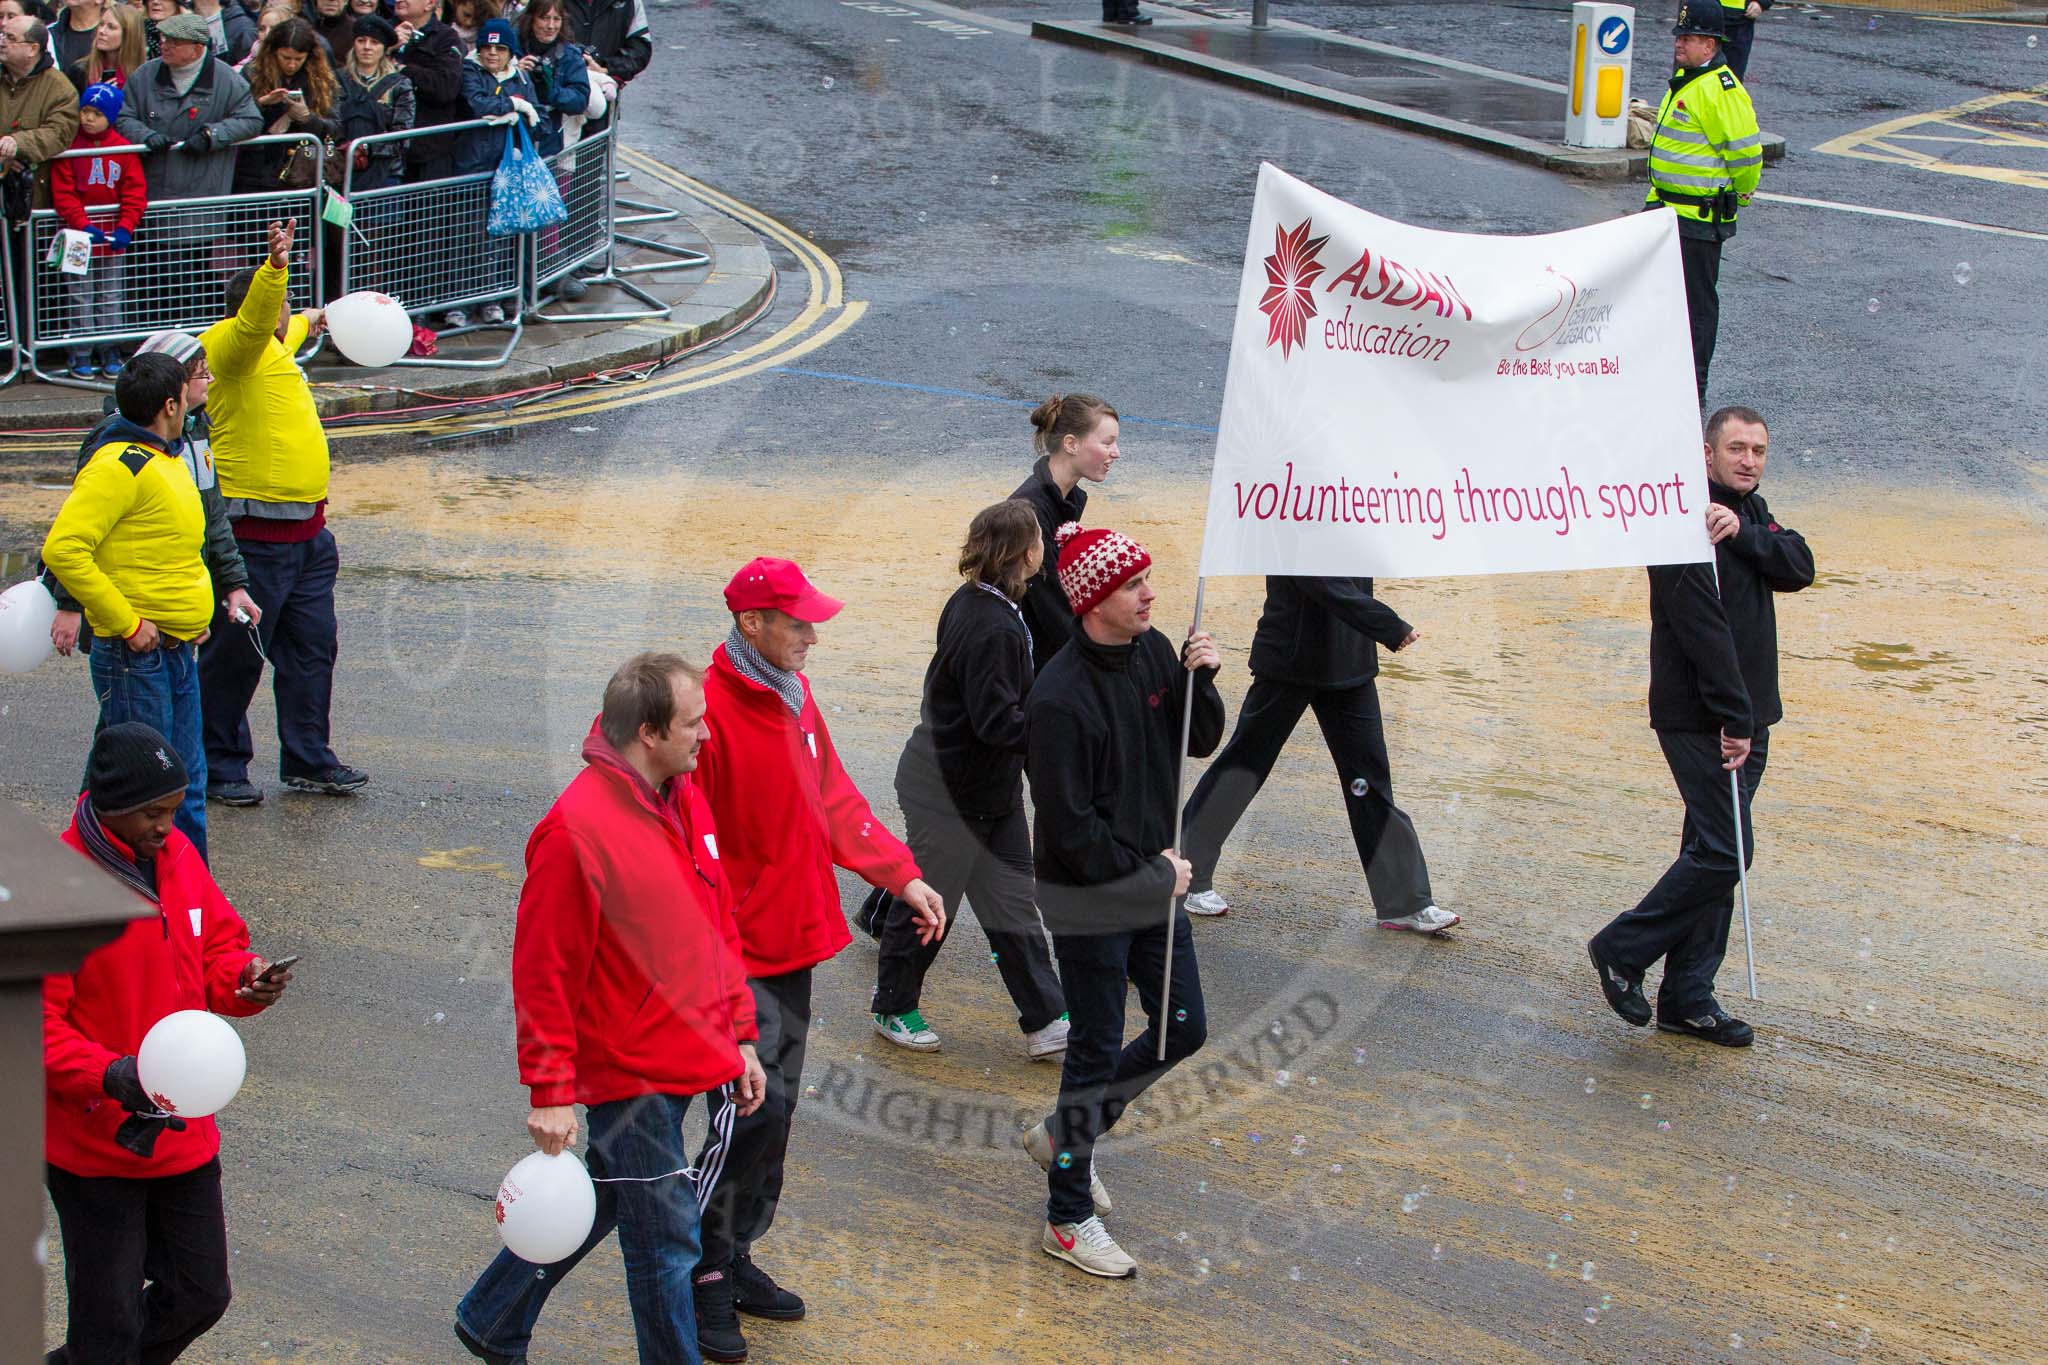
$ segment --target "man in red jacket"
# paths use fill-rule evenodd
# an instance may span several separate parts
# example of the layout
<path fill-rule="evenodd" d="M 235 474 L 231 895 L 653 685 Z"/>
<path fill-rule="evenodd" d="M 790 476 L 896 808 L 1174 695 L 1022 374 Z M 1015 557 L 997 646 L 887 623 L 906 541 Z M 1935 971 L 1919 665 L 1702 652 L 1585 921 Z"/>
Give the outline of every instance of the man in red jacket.
<path fill-rule="evenodd" d="M 278 1000 L 291 976 L 248 950 L 249 932 L 175 822 L 189 778 L 174 746 L 148 725 L 122 722 L 102 730 L 89 753 L 86 787 L 62 840 L 158 909 L 85 958 L 76 974 L 48 976 L 44 984 L 47 1183 L 66 1251 L 67 1344 L 49 1355 L 52 1362 L 171 1361 L 221 1318 L 230 1300 L 229 1258 L 221 1192 L 218 1127 L 212 1117 L 181 1119 L 156 1107 L 139 1081 L 136 1055 L 150 1027 L 172 1012 L 198 1009 L 233 1016 L 251 1016 Z"/>
<path fill-rule="evenodd" d="M 782 1189 L 784 1159 L 801 1080 L 809 1020 L 812 970 L 851 941 L 833 866 L 844 867 L 913 906 L 925 942 L 943 930 L 944 902 L 922 878 L 909 849 L 884 828 L 843 768 L 802 670 L 817 635 L 815 624 L 833 618 L 843 603 L 819 592 L 791 561 L 758 557 L 736 573 L 723 594 L 736 623 L 705 678 L 714 723 L 696 775 L 726 838 L 742 951 L 756 1009 L 768 1099 L 758 1112 L 735 1127 L 727 1181 L 705 1207 L 703 1257 L 696 1284 L 699 1343 L 707 1359 L 744 1360 L 746 1348 L 734 1310 L 787 1321 L 803 1316 L 803 1302 L 752 1263 L 751 1248 L 771 1224 Z"/>
<path fill-rule="evenodd" d="M 697 1361 L 690 1277 L 698 1262 L 700 1205 L 718 1184 L 735 1114 L 751 1114 L 763 1100 L 752 995 L 746 987 L 728 882 L 709 805 L 690 780 L 705 736 L 706 696 L 700 671 L 674 654 L 644 653 L 626 662 L 608 682 L 601 714 L 583 745 L 584 768 L 539 823 L 528 841 L 513 953 L 513 990 L 520 1073 L 532 1100 L 526 1126 L 540 1151 L 556 1154 L 577 1140 L 576 1101 L 587 1105 L 598 1210 L 589 1236 L 574 1254 L 541 1270 L 502 1250 L 457 1307 L 455 1333 L 469 1353 L 496 1365 L 520 1365 L 547 1296 L 591 1248 L 617 1226 L 641 1361 Z M 692 1095 L 709 1101 L 711 1139 L 693 1170 L 681 1128 Z"/>

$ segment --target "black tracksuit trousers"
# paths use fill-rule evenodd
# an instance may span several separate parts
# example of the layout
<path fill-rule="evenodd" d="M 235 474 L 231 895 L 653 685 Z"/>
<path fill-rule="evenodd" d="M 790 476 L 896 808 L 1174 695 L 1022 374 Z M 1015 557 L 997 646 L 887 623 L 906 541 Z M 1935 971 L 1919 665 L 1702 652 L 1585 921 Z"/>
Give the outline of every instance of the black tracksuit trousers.
<path fill-rule="evenodd" d="M 1221 848 L 1268 776 L 1305 710 L 1313 709 L 1335 763 L 1355 843 L 1379 919 L 1405 918 L 1434 903 L 1424 856 L 1412 820 L 1393 803 L 1389 762 L 1375 683 L 1340 689 L 1311 689 L 1255 678 L 1244 700 L 1233 735 L 1200 780 L 1185 812 L 1184 852 L 1193 865 L 1190 892 L 1210 890 Z"/>
<path fill-rule="evenodd" d="M 709 1166 L 720 1143 L 727 1143 L 721 1175 L 701 1210 L 699 1275 L 729 1266 L 735 1257 L 749 1255 L 753 1242 L 768 1232 L 780 1201 L 787 1150 L 802 1083 L 811 1014 L 812 968 L 806 968 L 776 976 L 748 978 L 756 1009 L 758 1034 L 756 1049 L 766 1080 L 766 1099 L 753 1114 L 735 1118 L 728 1141 L 715 1130 L 709 1132 L 698 1166 Z"/>
<path fill-rule="evenodd" d="M 892 896 L 883 899 L 887 917 L 880 928 L 880 958 L 871 1012 L 897 1015 L 918 1007 L 925 974 L 955 929 L 963 896 L 971 902 L 1003 982 L 1019 1012 L 1019 1028 L 1027 1033 L 1043 1028 L 1067 1010 L 1034 900 L 1034 871 L 1027 822 L 1022 806 L 994 819 L 964 816 L 903 802 L 907 841 L 927 883 L 941 895 L 947 911 L 947 933 L 925 945 L 918 941 L 911 906 Z"/>
<path fill-rule="evenodd" d="M 1600 956 L 1630 976 L 1640 976 L 1661 957 L 1666 962 L 1656 1005 L 1659 1015 L 1670 1019 L 1705 1010 L 1714 1000 L 1714 982 L 1726 952 L 1736 888 L 1741 881 L 1729 774 L 1723 769 L 1717 733 L 1659 730 L 1658 736 L 1686 810 L 1679 856 L 1637 906 L 1617 917 L 1594 937 L 1593 946 Z M 1767 764 L 1768 729 L 1758 729 L 1741 776 L 1744 867 L 1753 859 L 1755 842 L 1750 806 Z"/>

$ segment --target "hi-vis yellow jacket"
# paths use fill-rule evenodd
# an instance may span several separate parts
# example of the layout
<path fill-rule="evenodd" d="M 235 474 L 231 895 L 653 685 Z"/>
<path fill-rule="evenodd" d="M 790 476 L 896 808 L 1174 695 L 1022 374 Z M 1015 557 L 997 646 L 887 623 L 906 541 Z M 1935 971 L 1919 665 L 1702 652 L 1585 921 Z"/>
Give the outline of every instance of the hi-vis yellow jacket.
<path fill-rule="evenodd" d="M 1760 184 L 1762 161 L 1761 135 L 1749 94 L 1720 56 L 1698 69 L 1680 68 L 1672 79 L 1660 107 L 1650 153 L 1648 206 L 1669 205 L 1679 216 L 1682 235 L 1723 239 L 1734 235 L 1737 211 Z"/>
<path fill-rule="evenodd" d="M 81 469 L 41 548 L 44 562 L 80 605 L 95 634 L 110 639 L 126 639 L 146 616 L 164 633 L 178 640 L 192 640 L 208 629 L 214 610 L 211 576 L 204 559 L 205 517 L 201 496 L 182 458 L 125 438 L 102 445 Z"/>
<path fill-rule="evenodd" d="M 212 378 L 207 407 L 212 420 L 211 441 L 222 497 L 283 504 L 314 504 L 328 497 L 329 447 L 309 385 L 292 358 L 306 338 L 307 322 L 294 314 L 281 342 L 275 332 L 285 298 L 289 273 L 265 262 L 259 269 L 238 313 L 209 327 L 201 336 Z"/>

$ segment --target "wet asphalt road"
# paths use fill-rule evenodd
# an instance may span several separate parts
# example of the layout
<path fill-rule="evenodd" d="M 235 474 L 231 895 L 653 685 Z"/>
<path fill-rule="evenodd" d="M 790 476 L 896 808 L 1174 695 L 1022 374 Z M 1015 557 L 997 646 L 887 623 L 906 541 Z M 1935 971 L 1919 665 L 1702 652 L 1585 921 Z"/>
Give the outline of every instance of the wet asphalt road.
<path fill-rule="evenodd" d="M 1233 853 L 1240 913 L 1200 931 L 1213 1031 L 1207 1069 L 1156 1096 L 1106 1163 L 1139 1282 L 1082 1282 L 1034 1250 L 1040 1182 L 1005 1136 L 1051 1097 L 1053 1072 L 1026 1064 L 972 930 L 940 960 L 927 1007 L 948 1045 L 936 1058 L 881 1057 L 862 1013 L 872 967 L 858 945 L 820 972 L 817 1039 L 785 1216 L 761 1255 L 813 1303 L 810 1322 L 755 1330 L 756 1360 L 2024 1359 L 2039 1341 L 2047 1116 L 2040 1095 L 2042 719 L 2011 698 L 2038 683 L 2038 577 L 2043 243 L 1806 209 L 1753 208 L 1729 254 L 1714 398 L 1757 404 L 1778 423 L 1773 504 L 1812 507 L 1846 582 L 1803 622 L 1815 656 L 1898 634 L 1987 670 L 1930 691 L 1869 691 L 1948 676 L 1788 665 L 1813 724 L 1774 758 L 1773 851 L 1759 890 L 1776 906 L 1762 1047 L 1735 1059 L 1621 1030 L 1590 995 L 1577 943 L 1657 872 L 1676 821 L 1640 712 L 1640 580 L 1628 575 L 1410 586 L 1442 650 L 1393 672 L 1396 757 L 1447 901 L 1472 919 L 1454 943 L 1371 934 L 1316 738 L 1300 735 Z M 918 6 L 782 0 L 656 8 L 656 59 L 633 115 L 635 145 L 790 223 L 829 250 L 868 313 L 840 339 L 789 367 L 659 403 L 442 446 L 366 438 L 338 444 L 334 523 L 345 550 L 336 748 L 376 778 L 359 800 L 282 799 L 216 816 L 218 872 L 268 952 L 307 956 L 287 1007 L 246 1027 L 252 1077 L 225 1124 L 239 1302 L 191 1360 L 447 1361 L 450 1308 L 493 1245 L 487 1197 L 524 1145 L 505 978 L 523 837 L 564 781 L 609 669 L 634 648 L 674 644 L 701 658 L 724 632 L 715 589 L 751 553 L 792 553 L 852 603 L 811 670 L 848 763 L 883 813 L 957 528 L 1022 476 L 1028 404 L 1054 390 L 1099 389 L 1126 413 L 1126 459 L 1097 506 L 1153 543 L 1182 620 L 1254 169 L 1261 157 L 1379 212 L 1458 230 L 1536 232 L 1600 220 L 1640 197 L 1029 40 L 1015 29 L 1053 5 Z M 1758 39 L 1758 103 L 1794 148 L 1767 190 L 2036 228 L 2042 191 L 1810 154 L 1817 142 L 1888 116 L 2048 81 L 2021 29 L 1790 17 Z M 1545 6 L 1280 6 L 1293 17 L 1547 76 L 1562 42 Z M 0 792 L 57 821 L 91 724 L 79 665 L 0 681 Z M 632 1359 L 619 1265 L 606 1249 L 555 1296 L 536 1362 Z M 0 456 L 0 548 L 31 544 L 52 504 L 55 457 Z M 1211 592 L 1239 691 L 1254 600 L 1241 584 Z M 1984 937 L 1964 947 L 1929 926 L 1960 884 L 1971 887 Z M 802 302 L 793 268 L 773 328 Z"/>

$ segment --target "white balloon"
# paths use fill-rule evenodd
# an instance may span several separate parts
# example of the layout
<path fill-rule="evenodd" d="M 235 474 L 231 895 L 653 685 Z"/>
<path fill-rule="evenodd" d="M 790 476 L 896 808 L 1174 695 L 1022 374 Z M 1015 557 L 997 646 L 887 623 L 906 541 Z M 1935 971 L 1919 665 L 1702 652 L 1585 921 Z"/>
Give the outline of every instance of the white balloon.
<path fill-rule="evenodd" d="M 377 368 L 388 366 L 405 356 L 413 341 L 413 326 L 401 303 L 386 295 L 369 291 L 358 291 L 333 300 L 324 310 L 328 333 L 341 353 L 358 366 Z"/>
<path fill-rule="evenodd" d="M 183 1010 L 165 1016 L 149 1029 L 137 1054 L 138 1076 L 143 1088 L 159 1107 L 184 1119 L 207 1117 L 224 1108 L 236 1095 L 246 1075 L 246 1055 L 239 1036 L 225 1020 L 205 1010 Z"/>
<path fill-rule="evenodd" d="M 543 1265 L 562 1260 L 581 1246 L 593 1226 L 596 1210 L 595 1187 L 580 1161 L 566 1150 L 553 1156 L 536 1151 L 518 1162 L 501 1181 L 494 1211 L 505 1246 L 524 1261 Z"/>
<path fill-rule="evenodd" d="M 58 609 L 55 600 L 39 580 L 32 579 L 12 586 L 0 595 L 0 672 L 11 673 L 27 672 L 44 662 L 55 651 L 49 635 Z"/>

